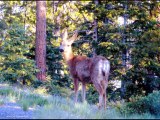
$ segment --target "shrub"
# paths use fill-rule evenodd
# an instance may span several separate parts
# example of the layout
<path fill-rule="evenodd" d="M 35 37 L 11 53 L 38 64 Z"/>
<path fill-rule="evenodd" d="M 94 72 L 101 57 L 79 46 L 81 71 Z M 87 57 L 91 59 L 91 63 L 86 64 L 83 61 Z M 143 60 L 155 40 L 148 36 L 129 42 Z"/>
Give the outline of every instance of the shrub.
<path fill-rule="evenodd" d="M 86 96 L 87 102 L 95 104 L 96 103 L 98 103 L 98 99 L 99 95 L 95 88 L 91 85 L 89 85 L 89 88 L 86 94 Z"/>
<path fill-rule="evenodd" d="M 141 97 L 137 100 L 136 101 L 127 103 L 126 105 L 121 108 L 122 115 L 123 114 L 131 114 L 135 113 L 133 114 L 137 113 L 140 114 L 149 113 L 153 115 L 157 115 L 156 116 L 160 115 L 160 91 L 156 91 L 152 93 L 145 97 Z"/>
<path fill-rule="evenodd" d="M 18 83 L 22 84 L 31 85 L 33 81 L 37 80 L 35 75 L 37 71 L 35 63 L 36 62 L 25 55 L 29 53 L 30 46 L 31 45 L 27 44 L 31 42 L 30 36 L 27 34 L 25 34 L 29 31 L 24 30 L 24 28 L 22 24 L 15 22 L 14 23 L 10 25 L 10 29 L 6 31 L 6 38 L 2 43 L 3 48 L 2 49 L 0 55 L 1 60 L 0 61 L 1 65 L 0 70 L 0 80 L 3 81 L 8 81 L 14 83 L 18 82 Z"/>

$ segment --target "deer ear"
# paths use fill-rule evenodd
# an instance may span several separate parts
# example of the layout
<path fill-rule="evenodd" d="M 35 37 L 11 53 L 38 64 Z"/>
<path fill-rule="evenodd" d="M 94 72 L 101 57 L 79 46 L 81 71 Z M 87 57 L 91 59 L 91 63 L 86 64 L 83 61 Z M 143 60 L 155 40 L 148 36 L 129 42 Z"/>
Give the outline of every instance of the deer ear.
<path fill-rule="evenodd" d="M 68 36 L 68 33 L 67 28 L 65 28 L 63 34 L 62 33 L 62 38 L 63 40 L 67 40 Z"/>
<path fill-rule="evenodd" d="M 74 34 L 69 40 L 72 44 L 77 38 L 78 34 L 78 30 L 76 30 Z"/>

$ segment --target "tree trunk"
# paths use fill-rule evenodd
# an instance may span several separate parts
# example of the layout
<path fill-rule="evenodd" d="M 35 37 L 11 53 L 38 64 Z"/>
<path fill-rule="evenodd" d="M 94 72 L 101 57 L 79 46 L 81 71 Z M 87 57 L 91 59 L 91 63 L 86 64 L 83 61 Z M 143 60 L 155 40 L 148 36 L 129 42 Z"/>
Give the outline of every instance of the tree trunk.
<path fill-rule="evenodd" d="M 36 65 L 39 70 L 40 70 L 36 75 L 37 79 L 41 81 L 45 81 L 46 79 L 46 1 L 36 1 L 36 49 L 35 53 Z"/>
<path fill-rule="evenodd" d="M 123 59 L 122 64 L 124 67 L 124 69 L 123 69 L 125 73 L 126 73 L 126 72 L 128 68 L 127 63 L 128 65 L 128 61 L 127 54 L 129 54 L 129 53 L 128 49 L 124 48 L 123 50 L 122 57 L 122 61 Z M 121 98 L 124 99 L 126 91 L 126 81 L 122 80 L 121 83 Z M 126 12 L 123 17 L 124 17 L 124 25 L 123 23 L 124 29 L 126 27 L 127 23 L 127 17 Z M 123 30 L 123 37 L 122 42 L 125 46 L 126 44 L 126 32 L 125 34 Z M 127 1 L 125 5 L 124 3 L 125 11 L 127 11 Z M 123 75 L 124 78 L 126 75 Z"/>
<path fill-rule="evenodd" d="M 94 18 L 94 32 L 93 36 L 92 36 L 94 41 L 97 42 L 98 38 L 98 28 L 97 21 L 98 23 L 97 18 Z M 97 56 L 96 55 L 96 50 L 97 49 L 93 48 L 93 57 Z M 99 4 L 98 0 L 96 0 L 94 1 L 96 6 Z M 94 17 L 95 17 L 95 16 L 94 15 Z"/>
<path fill-rule="evenodd" d="M 55 15 L 54 15 L 56 11 L 57 13 L 58 8 L 57 10 L 59 2 L 60 1 L 53 1 L 52 8 L 53 6 L 53 18 L 54 23 L 56 26 L 53 30 L 53 32 L 54 36 L 59 37 L 60 35 L 60 29 L 61 17 L 60 19 L 61 13 L 56 17 L 56 19 L 54 19 L 55 17 Z"/>

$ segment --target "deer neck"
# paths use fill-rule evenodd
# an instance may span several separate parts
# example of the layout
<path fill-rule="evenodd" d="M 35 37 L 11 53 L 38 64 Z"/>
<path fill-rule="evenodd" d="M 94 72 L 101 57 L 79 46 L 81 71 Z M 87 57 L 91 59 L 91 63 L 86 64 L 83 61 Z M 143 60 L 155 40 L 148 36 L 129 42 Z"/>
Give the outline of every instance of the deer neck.
<path fill-rule="evenodd" d="M 69 66 L 71 65 L 71 61 L 74 57 L 74 55 L 72 49 L 69 50 L 65 52 L 64 53 L 63 55 L 66 62 Z"/>

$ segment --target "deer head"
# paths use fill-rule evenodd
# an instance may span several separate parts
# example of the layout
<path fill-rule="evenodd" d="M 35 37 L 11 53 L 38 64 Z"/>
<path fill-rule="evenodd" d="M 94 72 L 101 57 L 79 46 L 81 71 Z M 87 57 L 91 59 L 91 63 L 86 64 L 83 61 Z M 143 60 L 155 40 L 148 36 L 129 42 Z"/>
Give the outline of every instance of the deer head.
<path fill-rule="evenodd" d="M 72 43 L 76 40 L 78 33 L 78 31 L 76 30 L 72 37 L 68 39 L 68 33 L 66 28 L 64 31 L 64 33 L 62 33 L 62 42 L 60 43 L 60 47 L 59 48 L 60 52 L 65 52 L 70 50 L 71 48 Z"/>

